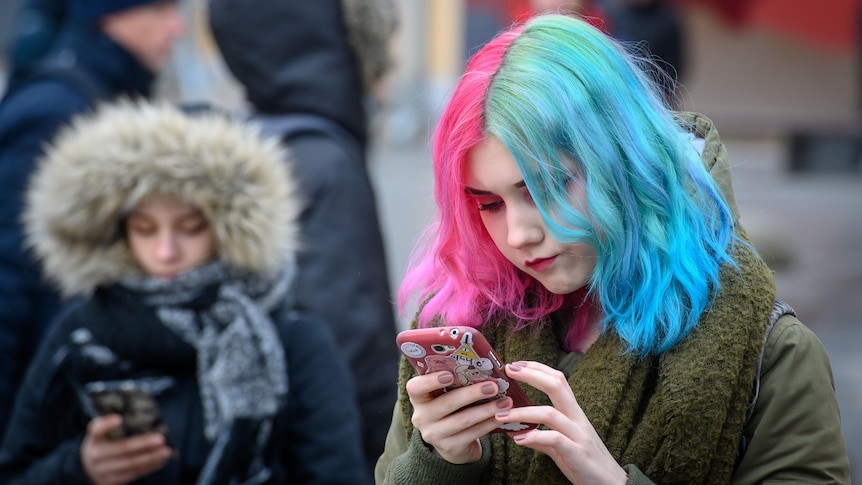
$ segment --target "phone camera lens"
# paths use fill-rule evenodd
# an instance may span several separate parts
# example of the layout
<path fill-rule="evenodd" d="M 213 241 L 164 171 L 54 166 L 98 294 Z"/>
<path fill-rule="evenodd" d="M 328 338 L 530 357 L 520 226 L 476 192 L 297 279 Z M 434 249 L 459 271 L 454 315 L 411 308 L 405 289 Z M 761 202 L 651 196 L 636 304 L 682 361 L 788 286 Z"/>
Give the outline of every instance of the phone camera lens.
<path fill-rule="evenodd" d="M 450 330 L 449 333 L 452 338 L 456 338 L 458 335 L 458 329 L 454 328 Z"/>

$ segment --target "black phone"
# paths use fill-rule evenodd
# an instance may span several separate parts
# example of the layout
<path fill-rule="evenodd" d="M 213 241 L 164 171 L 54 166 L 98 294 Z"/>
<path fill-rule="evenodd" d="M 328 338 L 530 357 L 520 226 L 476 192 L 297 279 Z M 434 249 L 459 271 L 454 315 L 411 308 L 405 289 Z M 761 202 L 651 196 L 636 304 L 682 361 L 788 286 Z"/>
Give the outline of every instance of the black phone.
<path fill-rule="evenodd" d="M 120 380 L 116 381 L 94 381 L 85 385 L 84 390 L 89 397 L 93 412 L 98 415 L 117 414 L 122 417 L 122 425 L 109 434 L 110 439 L 121 439 L 136 435 L 151 433 L 160 433 L 167 436 L 167 426 L 163 423 L 159 406 L 153 395 L 155 394 L 152 382 L 135 380 Z"/>

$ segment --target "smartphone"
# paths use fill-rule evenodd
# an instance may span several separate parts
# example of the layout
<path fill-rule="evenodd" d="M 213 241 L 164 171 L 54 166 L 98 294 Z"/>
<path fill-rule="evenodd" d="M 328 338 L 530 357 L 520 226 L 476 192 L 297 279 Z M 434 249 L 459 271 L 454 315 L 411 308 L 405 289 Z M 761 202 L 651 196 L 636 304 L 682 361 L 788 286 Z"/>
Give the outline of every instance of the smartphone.
<path fill-rule="evenodd" d="M 507 396 L 512 398 L 514 407 L 520 407 L 533 405 L 516 381 L 509 379 L 504 370 L 504 366 L 484 336 L 475 328 L 464 326 L 445 326 L 429 328 L 404 330 L 397 335 L 396 342 L 402 353 L 420 375 L 446 370 L 455 375 L 455 382 L 450 386 L 434 393 L 438 395 L 456 388 L 488 381 L 496 381 L 499 391 L 496 396 L 478 401 L 471 405 L 476 405 Z M 511 432 L 524 431 L 538 427 L 532 423 L 503 423 L 493 432 Z"/>
<path fill-rule="evenodd" d="M 94 381 L 85 385 L 84 390 L 89 397 L 92 408 L 96 415 L 119 414 L 122 418 L 122 425 L 118 428 L 111 431 L 108 436 L 112 439 L 121 439 L 136 435 L 150 433 L 160 433 L 167 436 L 167 426 L 162 422 L 160 410 L 158 404 L 154 398 L 149 385 L 132 380 L 122 380 L 118 381 Z"/>

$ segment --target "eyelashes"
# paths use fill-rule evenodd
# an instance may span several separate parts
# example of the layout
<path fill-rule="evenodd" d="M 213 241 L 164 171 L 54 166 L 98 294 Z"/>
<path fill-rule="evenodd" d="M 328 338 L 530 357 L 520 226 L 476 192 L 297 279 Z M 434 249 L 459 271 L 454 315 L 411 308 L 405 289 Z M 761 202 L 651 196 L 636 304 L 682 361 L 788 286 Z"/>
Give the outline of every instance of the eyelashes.
<path fill-rule="evenodd" d="M 502 210 L 503 202 L 501 201 L 497 201 L 495 202 L 487 203 L 478 205 L 478 211 L 483 212 L 496 213 Z"/>
<path fill-rule="evenodd" d="M 503 209 L 505 203 L 501 200 L 495 200 L 488 202 L 482 202 L 477 200 L 478 206 L 478 210 L 481 212 L 487 212 L 493 214 L 499 212 Z M 525 188 L 523 188 L 523 194 L 522 196 L 527 203 L 534 205 L 532 194 Z"/>

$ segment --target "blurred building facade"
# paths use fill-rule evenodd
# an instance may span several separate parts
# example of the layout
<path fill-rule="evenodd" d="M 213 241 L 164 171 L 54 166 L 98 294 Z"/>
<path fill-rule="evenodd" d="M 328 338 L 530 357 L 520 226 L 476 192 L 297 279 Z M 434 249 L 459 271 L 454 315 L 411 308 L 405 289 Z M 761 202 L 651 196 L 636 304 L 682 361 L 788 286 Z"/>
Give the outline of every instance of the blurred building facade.
<path fill-rule="evenodd" d="M 725 0 L 678 0 L 684 19 L 686 70 L 682 91 L 684 106 L 712 116 L 726 132 L 742 135 L 781 135 L 799 127 L 835 128 L 846 131 L 850 125 L 857 125 L 862 107 L 858 32 L 860 23 L 859 0 L 830 0 L 814 6 L 803 0 L 751 0 L 744 18 L 731 18 L 714 7 Z M 402 144 L 426 136 L 447 94 L 459 76 L 467 55 L 478 46 L 477 42 L 504 27 L 513 2 L 529 0 L 493 2 L 470 0 L 398 0 L 393 3 L 399 14 L 399 30 L 391 49 L 397 65 L 380 91 L 380 103 L 375 113 L 382 140 Z M 184 0 L 183 5 L 189 20 L 187 36 L 174 53 L 173 68 L 162 78 L 162 94 L 168 97 L 186 101 L 208 101 L 229 108 L 242 106 L 242 95 L 223 67 L 208 32 L 205 0 Z M 4 0 L 0 9 L 0 46 L 4 51 L 18 0 Z M 0 75 L 6 58 L 0 53 Z"/>

